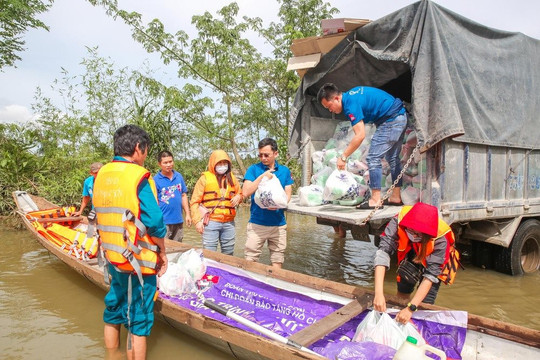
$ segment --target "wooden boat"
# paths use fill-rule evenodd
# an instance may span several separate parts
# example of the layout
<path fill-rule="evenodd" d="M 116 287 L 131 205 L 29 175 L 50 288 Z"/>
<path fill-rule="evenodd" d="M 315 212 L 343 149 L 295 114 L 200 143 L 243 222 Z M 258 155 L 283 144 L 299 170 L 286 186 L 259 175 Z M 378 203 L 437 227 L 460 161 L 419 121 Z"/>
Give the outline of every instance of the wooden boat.
<path fill-rule="evenodd" d="M 264 264 L 249 262 L 243 259 L 203 250 L 204 257 L 229 269 L 235 269 L 251 275 L 278 288 L 294 291 L 298 294 L 312 293 L 323 299 L 341 304 L 336 310 L 291 335 L 288 339 L 289 344 L 282 343 L 213 318 L 193 309 L 180 306 L 165 296 L 159 296 L 155 305 L 156 316 L 179 330 L 205 342 L 218 349 L 239 359 L 322 359 L 320 355 L 303 350 L 345 324 L 372 305 L 373 292 L 365 288 L 338 283 L 282 269 L 275 269 Z M 464 359 L 540 359 L 540 331 L 494 320 L 471 314 L 467 314 L 466 339 L 460 356 Z M 103 289 L 107 289 L 102 270 L 99 266 L 97 259 L 78 258 L 69 253 L 66 249 L 54 244 L 36 230 L 33 221 L 41 224 L 60 223 L 72 228 L 87 223 L 85 218 L 64 216 L 41 218 L 29 216 L 34 210 L 44 210 L 58 207 L 45 199 L 20 192 L 14 192 L 13 196 L 22 220 L 27 228 L 33 233 L 41 245 L 83 276 Z M 166 240 L 166 246 L 169 259 L 192 248 L 188 245 Z M 393 296 L 387 296 L 388 305 L 403 307 L 403 302 Z M 421 305 L 420 309 L 433 310 L 445 310 L 439 306 Z M 298 344 L 304 348 L 292 346 Z"/>

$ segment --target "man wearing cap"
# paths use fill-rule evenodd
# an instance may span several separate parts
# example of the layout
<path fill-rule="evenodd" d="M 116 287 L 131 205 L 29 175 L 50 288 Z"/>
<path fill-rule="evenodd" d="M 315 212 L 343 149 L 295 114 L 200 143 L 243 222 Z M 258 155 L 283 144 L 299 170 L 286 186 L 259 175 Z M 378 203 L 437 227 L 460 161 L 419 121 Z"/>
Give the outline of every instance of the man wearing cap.
<path fill-rule="evenodd" d="M 90 165 L 90 176 L 86 178 L 83 185 L 82 198 L 80 209 L 76 212 L 71 215 L 76 216 L 80 216 L 88 204 L 89 202 L 93 210 L 92 200 L 94 180 L 98 172 L 101 168 L 103 164 L 99 162 L 95 162 Z"/>
<path fill-rule="evenodd" d="M 413 206 L 404 206 L 396 217 L 392 218 L 381 235 L 379 247 L 376 253 L 374 262 L 375 272 L 375 286 L 374 309 L 382 312 L 386 310 L 386 303 L 383 290 L 384 275 L 390 264 L 390 256 L 396 253 L 398 258 L 397 285 L 397 293 L 399 297 L 410 300 L 406 307 L 400 311 L 396 317 L 397 322 L 405 323 L 409 321 L 413 313 L 421 302 L 434 304 L 443 274 L 443 269 L 449 260 L 448 250 L 454 245 L 454 236 L 452 230 L 443 220 L 438 218 L 438 211 L 436 207 L 423 203 L 417 203 Z M 410 297 L 418 283 L 417 290 L 411 300 Z"/>

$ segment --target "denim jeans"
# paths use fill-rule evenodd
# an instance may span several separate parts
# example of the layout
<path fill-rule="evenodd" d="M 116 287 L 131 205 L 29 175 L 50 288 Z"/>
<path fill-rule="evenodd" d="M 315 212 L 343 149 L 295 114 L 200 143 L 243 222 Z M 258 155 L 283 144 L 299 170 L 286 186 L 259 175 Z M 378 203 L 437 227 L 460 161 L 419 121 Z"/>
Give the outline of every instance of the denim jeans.
<path fill-rule="evenodd" d="M 202 238 L 203 244 L 203 248 L 210 250 L 217 251 L 218 241 L 219 240 L 220 247 L 223 254 L 229 255 L 233 255 L 235 242 L 235 221 L 225 222 L 224 223 L 210 220 L 208 224 L 204 229 Z"/>
<path fill-rule="evenodd" d="M 383 123 L 378 127 L 373 135 L 367 158 L 367 162 L 369 173 L 369 183 L 371 189 L 380 190 L 382 178 L 382 168 L 381 161 L 384 157 L 388 162 L 391 171 L 392 181 L 396 181 L 395 180 L 401 171 L 401 165 L 399 157 L 403 140 L 404 134 L 407 124 L 407 118 L 406 113 L 398 116 L 392 121 Z M 396 186 L 401 187 L 402 182 L 401 178 Z"/>

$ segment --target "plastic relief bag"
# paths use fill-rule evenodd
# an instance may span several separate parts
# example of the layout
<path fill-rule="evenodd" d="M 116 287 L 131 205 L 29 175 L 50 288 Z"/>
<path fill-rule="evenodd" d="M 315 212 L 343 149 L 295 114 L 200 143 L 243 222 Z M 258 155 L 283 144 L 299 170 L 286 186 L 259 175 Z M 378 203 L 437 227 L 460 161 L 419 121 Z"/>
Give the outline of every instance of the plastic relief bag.
<path fill-rule="evenodd" d="M 311 185 L 307 186 L 298 188 L 299 204 L 301 206 L 317 206 L 323 204 L 323 187 L 318 185 Z"/>
<path fill-rule="evenodd" d="M 265 176 L 261 181 L 255 193 L 254 200 L 257 205 L 263 209 L 274 208 L 287 208 L 288 201 L 286 193 L 279 180 L 276 176 L 272 174 L 272 178 L 269 179 Z"/>
<path fill-rule="evenodd" d="M 176 257 L 175 259 L 169 262 L 167 270 L 159 279 L 158 277 L 160 291 L 169 296 L 179 296 L 187 293 L 191 293 L 197 290 L 196 282 L 202 278 L 206 272 L 206 266 L 201 252 L 194 249 L 190 249 Z"/>
<path fill-rule="evenodd" d="M 377 311 L 370 311 L 358 326 L 355 334 L 352 340 L 357 342 L 366 341 L 370 341 L 389 346 L 397 350 L 401 346 L 408 336 L 411 336 L 418 340 L 418 345 L 424 345 L 425 341 L 412 323 L 408 323 L 405 325 L 399 324 L 386 313 L 381 313 Z"/>
<path fill-rule="evenodd" d="M 336 170 L 331 173 L 326 182 L 323 194 L 323 198 L 325 201 L 346 200 L 356 200 L 359 196 L 360 185 L 355 179 L 351 173 L 344 170 Z"/>

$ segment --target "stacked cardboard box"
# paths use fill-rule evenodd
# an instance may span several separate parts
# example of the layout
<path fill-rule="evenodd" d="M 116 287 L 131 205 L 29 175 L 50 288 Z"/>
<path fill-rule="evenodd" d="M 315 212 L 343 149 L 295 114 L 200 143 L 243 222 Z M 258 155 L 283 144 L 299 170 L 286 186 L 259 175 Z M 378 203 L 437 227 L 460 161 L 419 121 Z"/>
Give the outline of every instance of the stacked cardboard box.
<path fill-rule="evenodd" d="M 299 76 L 302 77 L 308 69 L 315 67 L 323 54 L 327 53 L 346 37 L 350 32 L 370 22 L 369 20 L 361 19 L 356 19 L 340 18 L 338 19 L 328 19 L 322 20 L 321 25 L 324 36 L 315 36 L 292 40 L 291 49 L 294 57 L 290 58 L 288 62 L 287 70 L 296 70 Z"/>

